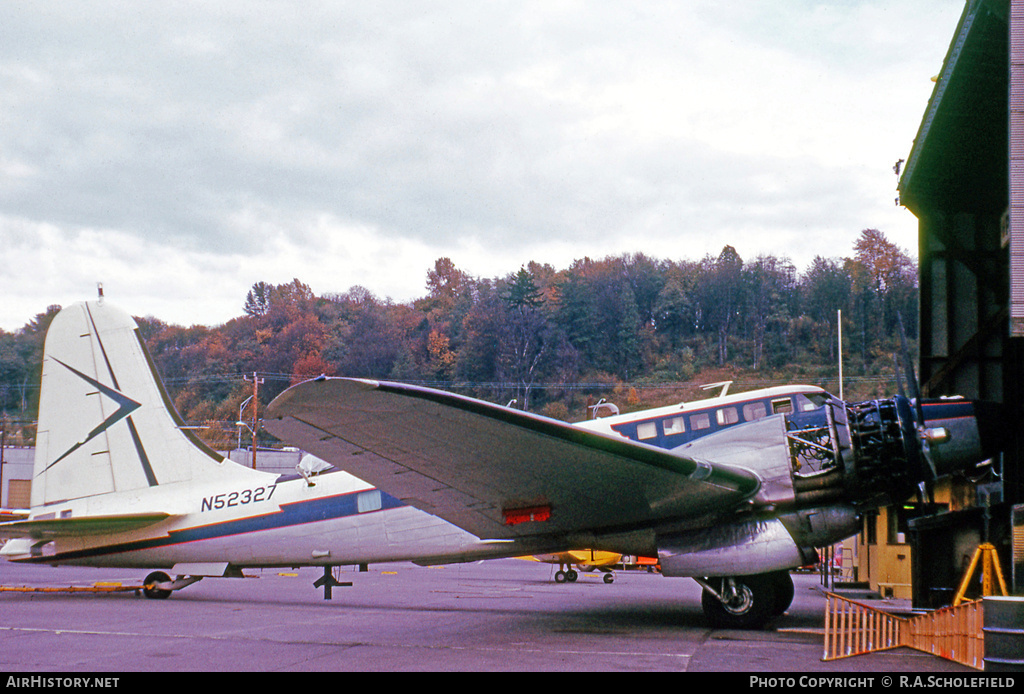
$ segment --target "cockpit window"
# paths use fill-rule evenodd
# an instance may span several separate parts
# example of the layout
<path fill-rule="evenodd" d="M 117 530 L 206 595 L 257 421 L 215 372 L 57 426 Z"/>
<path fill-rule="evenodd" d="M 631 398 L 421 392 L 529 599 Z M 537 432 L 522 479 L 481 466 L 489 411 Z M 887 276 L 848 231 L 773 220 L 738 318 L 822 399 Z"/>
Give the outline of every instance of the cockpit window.
<path fill-rule="evenodd" d="M 827 393 L 818 393 L 798 394 L 795 396 L 799 412 L 804 412 L 811 411 L 823 407 L 830 397 Z"/>

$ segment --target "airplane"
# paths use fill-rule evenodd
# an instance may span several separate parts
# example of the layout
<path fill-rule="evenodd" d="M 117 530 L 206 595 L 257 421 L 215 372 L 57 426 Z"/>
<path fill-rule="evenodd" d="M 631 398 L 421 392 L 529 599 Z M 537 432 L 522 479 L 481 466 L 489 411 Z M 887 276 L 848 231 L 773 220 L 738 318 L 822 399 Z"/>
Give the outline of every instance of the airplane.
<path fill-rule="evenodd" d="M 599 571 L 603 573 L 603 581 L 608 584 L 614 583 L 614 575 L 611 569 L 622 561 L 622 555 L 618 553 L 592 550 L 579 550 L 573 551 L 533 556 L 523 558 L 535 561 L 560 565 L 554 576 L 555 583 L 571 583 L 577 581 L 580 574 L 572 567 L 577 566 L 586 571 Z"/>
<path fill-rule="evenodd" d="M 16 520 L 23 519 L 28 517 L 28 509 L 18 509 L 0 508 L 0 521 Z"/>
<path fill-rule="evenodd" d="M 827 395 L 821 407 L 761 417 L 667 449 L 616 432 L 598 431 L 431 388 L 361 379 L 319 377 L 290 387 L 269 404 L 263 426 L 277 437 L 336 466 L 334 470 L 281 475 L 244 468 L 209 449 L 186 428 L 170 402 L 133 319 L 102 300 L 72 305 L 56 315 L 46 337 L 37 440 L 29 518 L 0 524 L 0 537 L 10 537 L 0 555 L 18 562 L 154 569 L 142 588 L 148 598 L 162 598 L 206 576 L 239 577 L 244 568 L 317 566 L 325 570 L 317 585 L 330 597 L 331 567 L 397 561 L 431 564 L 591 549 L 658 558 L 664 576 L 693 578 L 703 587 L 702 606 L 707 619 L 716 626 L 757 628 L 784 611 L 793 598 L 789 569 L 807 564 L 815 550 L 858 532 L 862 512 L 912 494 L 919 483 L 979 464 L 995 455 L 999 441 L 999 406 L 963 400 L 928 402 L 904 397 L 848 404 Z M 668 415 L 654 421 L 663 441 Z"/>

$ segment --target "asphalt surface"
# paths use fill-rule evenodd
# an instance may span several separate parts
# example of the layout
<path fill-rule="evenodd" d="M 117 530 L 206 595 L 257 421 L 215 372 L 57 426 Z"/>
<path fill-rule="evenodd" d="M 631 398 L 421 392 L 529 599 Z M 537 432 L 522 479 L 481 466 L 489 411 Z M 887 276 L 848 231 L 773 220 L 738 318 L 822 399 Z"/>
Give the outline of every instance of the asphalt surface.
<path fill-rule="evenodd" d="M 615 583 L 605 584 L 596 573 L 584 573 L 575 584 L 555 584 L 553 566 L 515 559 L 441 567 L 419 567 L 411 564 L 375 565 L 363 574 L 347 567 L 338 576 L 354 585 L 335 589 L 329 602 L 313 583 L 322 573 L 317 569 L 248 571 L 246 579 L 205 579 L 163 600 L 149 600 L 132 592 L 96 593 L 0 592 L 0 673 L 52 673 L 374 671 L 507 671 L 646 672 L 650 671 L 774 673 L 974 673 L 978 671 L 907 648 L 823 662 L 824 599 L 816 575 L 795 575 L 796 595 L 791 609 L 762 631 L 710 630 L 702 617 L 699 587 L 690 579 L 672 579 L 643 572 L 617 572 Z M 88 586 L 98 582 L 139 586 L 147 571 L 28 566 L 0 562 L 0 585 L 44 587 Z"/>

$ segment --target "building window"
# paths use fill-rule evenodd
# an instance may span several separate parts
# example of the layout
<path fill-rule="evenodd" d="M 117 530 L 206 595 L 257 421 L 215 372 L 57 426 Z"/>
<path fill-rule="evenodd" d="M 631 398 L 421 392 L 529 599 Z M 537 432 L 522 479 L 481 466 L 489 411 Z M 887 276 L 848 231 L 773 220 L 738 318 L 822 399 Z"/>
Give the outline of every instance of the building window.
<path fill-rule="evenodd" d="M 887 540 L 889 544 L 904 544 L 909 542 L 909 522 L 918 517 L 934 515 L 948 510 L 948 504 L 926 503 L 917 503 L 909 502 L 901 505 L 888 507 L 888 517 Z"/>
<path fill-rule="evenodd" d="M 867 545 L 877 545 L 877 524 L 878 512 L 876 510 L 864 513 L 864 537 Z"/>

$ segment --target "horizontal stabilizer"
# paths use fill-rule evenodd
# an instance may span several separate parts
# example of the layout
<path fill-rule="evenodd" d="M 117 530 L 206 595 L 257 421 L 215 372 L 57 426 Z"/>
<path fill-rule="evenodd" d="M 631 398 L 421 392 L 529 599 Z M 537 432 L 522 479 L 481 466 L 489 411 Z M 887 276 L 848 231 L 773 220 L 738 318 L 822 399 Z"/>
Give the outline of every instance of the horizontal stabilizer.
<path fill-rule="evenodd" d="M 81 537 L 110 534 L 135 530 L 155 524 L 172 516 L 168 513 L 159 513 L 89 516 L 66 518 L 32 519 L 0 523 L 0 537 L 28 537 L 36 539 L 53 539 L 65 537 Z"/>

